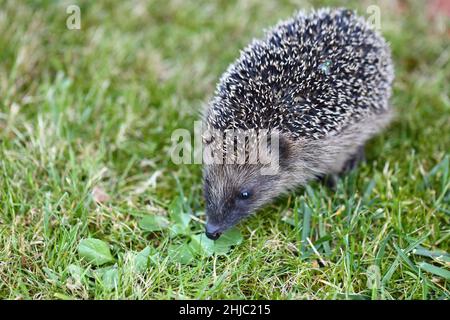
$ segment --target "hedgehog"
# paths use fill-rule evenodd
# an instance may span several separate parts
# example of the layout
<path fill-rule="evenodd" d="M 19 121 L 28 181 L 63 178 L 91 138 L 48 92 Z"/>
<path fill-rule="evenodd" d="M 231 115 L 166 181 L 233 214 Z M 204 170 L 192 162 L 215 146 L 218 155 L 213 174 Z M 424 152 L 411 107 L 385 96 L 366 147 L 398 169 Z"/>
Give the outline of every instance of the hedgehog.
<path fill-rule="evenodd" d="M 240 54 L 239 58 L 231 64 L 222 76 L 210 101 L 202 112 L 204 162 L 203 167 L 203 185 L 207 220 L 205 230 L 207 237 L 215 241 L 225 231 L 282 195 L 306 184 L 313 179 L 326 179 L 339 176 L 355 167 L 364 157 L 364 146 L 367 141 L 387 126 L 393 117 L 393 111 L 389 103 L 394 75 L 389 45 L 377 31 L 362 17 L 352 10 L 324 8 L 308 12 L 299 11 L 291 18 L 266 31 L 262 39 L 252 41 Z M 259 136 L 260 131 L 277 138 L 265 143 L 267 148 L 261 148 L 263 139 Z M 263 172 L 272 159 L 278 166 L 270 175 Z M 260 162 L 247 155 L 257 148 Z M 228 133 L 237 132 L 247 132 L 245 136 Z"/>

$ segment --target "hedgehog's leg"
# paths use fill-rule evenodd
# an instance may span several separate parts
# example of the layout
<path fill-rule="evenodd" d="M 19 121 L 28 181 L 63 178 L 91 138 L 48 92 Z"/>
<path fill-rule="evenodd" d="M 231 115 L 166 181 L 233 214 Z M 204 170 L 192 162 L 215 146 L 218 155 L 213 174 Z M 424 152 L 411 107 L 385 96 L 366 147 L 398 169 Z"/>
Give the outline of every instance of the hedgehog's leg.
<path fill-rule="evenodd" d="M 365 161 L 365 150 L 364 152 L 365 146 L 363 145 L 359 147 L 358 146 L 357 152 L 346 161 L 340 174 L 344 174 L 349 172 L 355 169 L 359 164 L 360 163 Z"/>
<path fill-rule="evenodd" d="M 318 177 L 319 182 L 323 184 L 327 187 L 334 191 L 338 190 L 337 189 L 337 185 L 339 178 L 343 176 L 353 170 L 357 167 L 359 163 L 365 161 L 364 145 L 358 148 L 355 154 L 350 157 L 345 161 L 343 166 L 340 172 L 336 173 L 331 173 Z"/>
<path fill-rule="evenodd" d="M 318 178 L 319 182 L 323 184 L 330 189 L 334 191 L 338 190 L 337 189 L 337 187 L 338 179 L 339 179 L 337 174 L 326 174 L 328 175 L 324 175 Z"/>

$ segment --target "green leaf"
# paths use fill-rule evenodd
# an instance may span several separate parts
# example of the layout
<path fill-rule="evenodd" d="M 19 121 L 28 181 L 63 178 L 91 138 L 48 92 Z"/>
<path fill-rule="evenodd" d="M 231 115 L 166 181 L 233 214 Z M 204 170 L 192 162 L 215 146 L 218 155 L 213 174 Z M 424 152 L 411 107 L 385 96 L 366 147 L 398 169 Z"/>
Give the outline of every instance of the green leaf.
<path fill-rule="evenodd" d="M 142 218 L 140 222 L 139 221 L 139 226 L 142 230 L 150 232 L 160 231 L 163 230 L 169 226 L 169 222 L 165 217 L 157 215 L 150 215 Z"/>
<path fill-rule="evenodd" d="M 118 272 L 117 268 L 113 268 L 111 269 L 106 271 L 103 275 L 102 280 L 105 287 L 111 290 L 117 287 L 119 278 Z"/>
<path fill-rule="evenodd" d="M 154 248 L 148 246 L 134 256 L 134 270 L 139 273 L 141 273 L 145 271 L 148 267 L 150 261 L 155 262 L 156 262 L 156 258 L 158 254 L 159 253 L 155 252 Z"/>
<path fill-rule="evenodd" d="M 450 271 L 448 270 L 443 269 L 425 262 L 422 262 L 418 264 L 419 268 L 425 271 L 433 274 L 443 278 L 447 280 L 450 280 Z"/>
<path fill-rule="evenodd" d="M 190 230 L 188 227 L 178 224 L 173 224 L 175 225 L 171 225 L 169 231 L 170 229 L 170 237 L 172 238 L 181 235 L 186 235 L 186 236 L 190 234 Z"/>
<path fill-rule="evenodd" d="M 363 196 L 363 201 L 366 202 L 368 201 L 376 184 L 376 183 L 375 179 L 371 179 L 367 185 L 367 186 L 365 190 Z"/>
<path fill-rule="evenodd" d="M 87 273 L 87 271 L 77 265 L 72 264 L 70 265 L 69 265 L 67 270 L 71 277 L 77 282 L 82 282 L 82 281 Z"/>
<path fill-rule="evenodd" d="M 301 240 L 301 250 L 302 254 L 305 254 L 307 245 L 307 239 L 310 233 L 311 223 L 312 210 L 310 208 L 302 198 L 303 210 L 303 224 Z"/>
<path fill-rule="evenodd" d="M 62 293 L 55 293 L 54 296 L 55 297 L 62 300 L 75 300 L 75 298 L 71 296 L 66 295 Z"/>
<path fill-rule="evenodd" d="M 243 242 L 243 237 L 240 231 L 236 228 L 232 228 L 221 235 L 221 237 L 214 243 L 219 244 L 228 245 L 230 246 L 235 245 L 239 245 Z"/>
<path fill-rule="evenodd" d="M 436 260 L 445 262 L 450 263 L 450 255 L 444 251 L 440 251 L 436 250 L 434 251 L 428 250 L 420 246 L 416 247 L 418 248 L 412 250 L 413 255 L 418 255 L 427 257 L 432 259 L 436 259 Z"/>
<path fill-rule="evenodd" d="M 188 244 L 184 244 L 180 245 L 170 245 L 168 249 L 168 253 L 170 258 L 174 261 L 183 264 L 188 264 L 192 261 L 194 257 L 190 247 Z"/>
<path fill-rule="evenodd" d="M 191 237 L 192 241 L 190 242 L 190 246 L 193 252 L 197 254 L 207 256 L 211 256 L 214 252 L 214 241 L 206 237 L 206 236 L 203 232 L 202 234 L 194 235 Z"/>
<path fill-rule="evenodd" d="M 314 242 L 314 246 L 319 246 L 321 244 L 329 241 L 333 239 L 332 238 L 331 235 L 327 234 L 322 237 L 318 239 Z"/>
<path fill-rule="evenodd" d="M 134 260 L 134 269 L 135 271 L 140 273 L 144 272 L 147 268 L 148 267 L 148 263 L 150 252 L 150 247 L 146 246 L 142 251 L 135 255 Z"/>
<path fill-rule="evenodd" d="M 416 272 L 418 271 L 416 265 L 411 261 L 407 255 L 407 252 L 409 252 L 408 248 L 404 250 L 399 247 L 394 243 L 393 245 L 397 252 L 399 257 L 408 265 L 411 269 L 412 270 Z"/>
<path fill-rule="evenodd" d="M 169 216 L 172 223 L 170 230 L 170 237 L 174 237 L 178 235 L 189 235 L 190 232 L 189 225 L 191 218 L 190 214 L 184 213 L 182 199 L 179 197 L 173 201 L 169 207 L 168 212 L 169 210 Z"/>
<path fill-rule="evenodd" d="M 45 274 L 48 278 L 49 280 L 57 282 L 58 280 L 59 282 L 59 277 L 52 269 L 45 267 L 44 266 L 43 270 Z"/>
<path fill-rule="evenodd" d="M 323 249 L 324 249 L 326 255 L 329 256 L 331 255 L 331 251 L 329 241 L 333 240 L 332 239 L 331 235 L 329 235 L 326 231 L 326 226 L 325 226 L 323 214 L 319 214 L 319 222 L 318 226 L 319 228 L 319 234 L 321 238 L 316 241 L 315 243 L 316 245 L 321 244 Z"/>
<path fill-rule="evenodd" d="M 375 257 L 375 264 L 378 266 L 382 265 L 381 264 L 381 262 L 385 254 L 385 251 L 388 241 L 390 241 L 392 234 L 390 231 L 384 238 L 383 240 L 382 240 L 377 253 Z"/>
<path fill-rule="evenodd" d="M 181 198 L 177 197 L 171 204 L 168 209 L 170 218 L 173 223 L 181 225 L 186 227 L 189 223 L 191 219 L 189 214 L 185 213 L 184 212 Z"/>
<path fill-rule="evenodd" d="M 230 250 L 231 246 L 239 245 L 242 243 L 243 239 L 242 235 L 238 229 L 234 228 L 233 228 L 224 233 L 219 239 L 214 242 L 214 253 L 221 254 L 225 254 Z"/>
<path fill-rule="evenodd" d="M 117 287 L 119 279 L 118 268 L 115 266 L 112 267 L 102 268 L 95 271 L 96 276 L 100 277 L 101 278 L 101 282 L 106 289 L 111 290 L 112 290 Z"/>
<path fill-rule="evenodd" d="M 78 247 L 78 251 L 79 255 L 83 258 L 89 263 L 99 266 L 104 264 L 110 262 L 114 261 L 114 259 L 110 252 L 109 245 L 103 241 L 98 239 L 92 238 L 88 238 L 80 241 Z"/>
<path fill-rule="evenodd" d="M 398 267 L 400 263 L 400 258 L 401 257 L 397 256 L 394 261 L 389 268 L 382 279 L 382 283 L 385 284 L 387 284 L 391 279 L 393 275 Z"/>

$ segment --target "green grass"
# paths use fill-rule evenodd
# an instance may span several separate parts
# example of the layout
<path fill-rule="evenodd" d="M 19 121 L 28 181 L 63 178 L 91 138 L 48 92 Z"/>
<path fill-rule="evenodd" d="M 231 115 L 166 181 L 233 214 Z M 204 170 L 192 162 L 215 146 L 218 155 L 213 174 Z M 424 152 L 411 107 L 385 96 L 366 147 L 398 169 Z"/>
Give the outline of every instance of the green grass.
<path fill-rule="evenodd" d="M 175 128 L 192 128 L 201 108 L 211 96 L 218 78 L 252 37 L 261 36 L 263 29 L 292 14 L 296 9 L 311 7 L 301 1 L 213 1 L 132 1 L 80 1 L 82 29 L 77 31 L 66 29 L 66 6 L 73 1 L 0 1 L 0 299 L 121 298 L 140 299 L 209 298 L 284 299 L 445 299 L 450 298 L 449 257 L 439 252 L 450 252 L 450 98 L 450 43 L 445 25 L 429 22 L 421 1 L 407 3 L 402 10 L 381 6 L 382 32 L 391 44 L 396 67 L 396 78 L 392 102 L 400 115 L 389 129 L 368 144 L 368 162 L 340 181 L 336 193 L 315 183 L 276 202 L 238 226 L 244 240 L 226 255 L 196 256 L 191 264 L 178 264 L 169 250 L 188 241 L 190 235 L 171 237 L 168 228 L 158 232 L 146 232 L 139 227 L 141 218 L 148 215 L 167 215 L 173 199 L 181 199 L 181 210 L 191 215 L 190 236 L 202 231 L 204 221 L 200 165 L 174 165 L 169 158 L 170 136 Z M 100 266 L 90 265 L 78 251 L 80 241 L 87 238 L 97 238 L 107 243 L 113 259 Z M 135 254 L 147 247 L 158 256 L 139 272 L 134 268 Z M 94 187 L 104 190 L 110 199 L 98 205 L 91 196 Z M 319 1 L 321 5 L 342 6 L 346 1 Z M 365 4 L 354 0 L 354 8 L 365 14 Z"/>

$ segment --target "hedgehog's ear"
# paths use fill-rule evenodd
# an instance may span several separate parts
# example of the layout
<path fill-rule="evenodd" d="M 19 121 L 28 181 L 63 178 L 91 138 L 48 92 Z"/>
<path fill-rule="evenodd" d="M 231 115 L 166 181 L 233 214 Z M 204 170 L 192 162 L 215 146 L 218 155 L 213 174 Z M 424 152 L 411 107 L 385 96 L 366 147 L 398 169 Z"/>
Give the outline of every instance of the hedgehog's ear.
<path fill-rule="evenodd" d="M 290 158 L 292 155 L 292 142 L 286 137 L 282 134 L 279 134 L 279 140 L 278 138 L 279 144 L 279 162 L 281 167 L 286 167 L 290 162 Z"/>
<path fill-rule="evenodd" d="M 293 144 L 291 140 L 283 134 L 277 132 L 273 132 L 259 141 L 260 142 L 258 156 L 259 154 L 259 160 L 261 164 L 268 165 L 272 168 L 279 167 L 284 167 L 293 161 L 289 160 L 292 156 L 292 148 Z"/>

